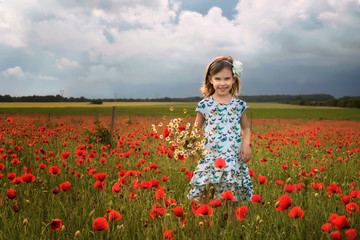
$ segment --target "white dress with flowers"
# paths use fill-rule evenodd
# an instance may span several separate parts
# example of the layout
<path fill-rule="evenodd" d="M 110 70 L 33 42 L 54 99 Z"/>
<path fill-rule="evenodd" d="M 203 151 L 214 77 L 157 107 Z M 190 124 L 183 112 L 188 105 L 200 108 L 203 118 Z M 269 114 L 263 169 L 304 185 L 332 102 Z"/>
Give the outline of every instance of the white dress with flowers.
<path fill-rule="evenodd" d="M 250 201 L 254 193 L 247 165 L 240 156 L 241 142 L 241 131 L 240 120 L 241 116 L 248 107 L 245 102 L 239 99 L 232 98 L 229 104 L 217 103 L 211 96 L 200 101 L 197 106 L 196 111 L 201 113 L 205 117 L 204 128 L 205 147 L 203 151 L 203 155 L 196 168 L 190 183 L 192 186 L 187 197 L 192 200 L 198 200 L 205 188 L 211 183 L 215 190 L 215 197 L 222 199 L 220 194 L 228 190 L 232 191 L 236 201 Z M 214 163 L 217 158 L 221 158 L 225 159 L 226 165 L 223 169 L 215 168 Z"/>

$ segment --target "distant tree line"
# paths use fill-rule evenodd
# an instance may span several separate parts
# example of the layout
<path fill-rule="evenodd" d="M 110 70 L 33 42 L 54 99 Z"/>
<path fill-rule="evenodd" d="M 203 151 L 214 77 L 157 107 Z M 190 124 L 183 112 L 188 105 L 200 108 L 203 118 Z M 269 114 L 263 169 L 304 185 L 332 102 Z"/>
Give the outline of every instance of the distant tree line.
<path fill-rule="evenodd" d="M 332 95 L 324 94 L 311 94 L 307 95 L 266 95 L 240 96 L 241 99 L 248 102 L 276 102 L 290 104 L 314 106 L 326 106 L 343 107 L 360 108 L 360 97 L 343 97 L 336 100 Z M 203 98 L 199 96 L 182 98 L 172 98 L 168 97 L 158 98 L 116 98 L 90 99 L 82 96 L 78 98 L 70 97 L 64 97 L 58 94 L 58 95 L 37 96 L 39 95 L 15 97 L 8 95 L 0 95 L 0 102 L 90 102 L 93 104 L 101 104 L 104 102 L 197 102 Z"/>
<path fill-rule="evenodd" d="M 283 103 L 288 103 L 292 104 L 310 106 L 324 106 L 337 107 L 356 108 L 360 108 L 360 97 L 351 97 L 347 96 L 337 99 L 324 100 L 320 101 L 306 100 L 302 97 L 304 96 L 298 95 L 294 101 L 286 102 Z"/>

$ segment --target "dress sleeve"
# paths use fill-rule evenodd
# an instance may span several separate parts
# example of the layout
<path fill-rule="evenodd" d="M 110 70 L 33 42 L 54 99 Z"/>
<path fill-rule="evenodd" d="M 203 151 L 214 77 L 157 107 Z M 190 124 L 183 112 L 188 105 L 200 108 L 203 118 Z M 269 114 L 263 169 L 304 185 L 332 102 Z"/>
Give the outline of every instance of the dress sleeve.
<path fill-rule="evenodd" d="M 205 118 L 205 105 L 206 107 L 204 100 L 203 100 L 198 103 L 195 111 L 198 112 L 200 112 Z"/>
<path fill-rule="evenodd" d="M 241 116 L 245 111 L 245 110 L 249 108 L 249 107 L 246 103 L 245 101 L 241 100 L 240 99 L 239 106 L 239 112 L 240 118 Z"/>

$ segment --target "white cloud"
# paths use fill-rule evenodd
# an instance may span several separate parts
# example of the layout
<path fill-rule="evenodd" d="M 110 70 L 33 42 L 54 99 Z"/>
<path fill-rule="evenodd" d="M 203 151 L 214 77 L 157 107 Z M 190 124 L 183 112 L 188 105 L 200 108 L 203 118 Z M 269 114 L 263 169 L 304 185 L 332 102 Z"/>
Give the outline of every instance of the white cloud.
<path fill-rule="evenodd" d="M 64 67 L 78 67 L 79 65 L 80 64 L 76 61 L 72 61 L 67 58 L 63 57 L 64 58 L 57 59 L 55 65 L 58 69 L 64 69 Z"/>
<path fill-rule="evenodd" d="M 59 80 L 59 78 L 50 76 L 42 75 L 37 76 L 40 77 L 38 78 L 44 80 L 49 81 L 55 81 Z"/>
<path fill-rule="evenodd" d="M 23 79 L 27 77 L 26 76 L 22 70 L 21 67 L 17 66 L 15 66 L 17 67 L 9 68 L 6 70 L 2 72 L 2 75 L 6 77 L 14 77 L 19 79 Z"/>

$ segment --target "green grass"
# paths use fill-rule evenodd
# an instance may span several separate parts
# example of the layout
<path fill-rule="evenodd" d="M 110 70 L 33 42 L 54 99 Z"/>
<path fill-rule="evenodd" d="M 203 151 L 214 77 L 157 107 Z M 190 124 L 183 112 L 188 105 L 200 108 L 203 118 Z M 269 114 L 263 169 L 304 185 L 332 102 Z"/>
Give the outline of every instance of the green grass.
<path fill-rule="evenodd" d="M 0 113 L 11 114 L 40 114 L 63 115 L 112 115 L 113 106 L 116 106 L 116 115 L 134 115 L 145 116 L 184 115 L 183 109 L 187 109 L 187 115 L 195 116 L 196 103 L 194 102 L 134 102 L 118 102 L 114 103 L 108 102 L 101 105 L 94 105 L 87 103 L 0 103 Z M 304 119 L 322 119 L 345 120 L 360 120 L 360 109 L 303 106 L 275 103 L 255 103 L 247 103 L 250 107 L 247 111 L 247 116 L 255 118 L 276 118 L 295 119 L 299 118 Z M 168 109 L 174 107 L 173 113 Z"/>

